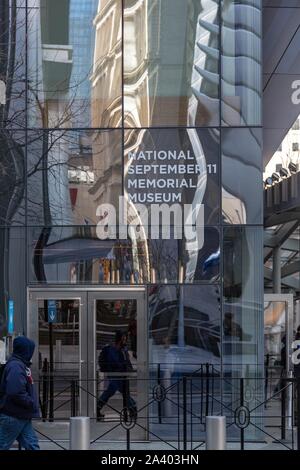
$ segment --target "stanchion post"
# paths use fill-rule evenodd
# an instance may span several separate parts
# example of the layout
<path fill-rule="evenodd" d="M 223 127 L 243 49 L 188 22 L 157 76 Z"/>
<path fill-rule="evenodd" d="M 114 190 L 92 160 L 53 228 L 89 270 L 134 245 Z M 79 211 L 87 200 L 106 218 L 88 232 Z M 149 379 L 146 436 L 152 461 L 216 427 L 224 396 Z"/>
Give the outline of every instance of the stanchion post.
<path fill-rule="evenodd" d="M 90 446 L 90 417 L 70 417 L 70 450 L 89 450 Z"/>
<path fill-rule="evenodd" d="M 226 416 L 206 416 L 206 450 L 226 450 Z"/>

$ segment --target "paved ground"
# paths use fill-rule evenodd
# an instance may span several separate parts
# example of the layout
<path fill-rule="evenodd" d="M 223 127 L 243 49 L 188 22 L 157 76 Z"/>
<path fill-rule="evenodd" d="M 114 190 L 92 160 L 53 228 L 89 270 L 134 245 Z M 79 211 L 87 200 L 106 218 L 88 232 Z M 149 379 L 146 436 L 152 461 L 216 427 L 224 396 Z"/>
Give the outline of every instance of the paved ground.
<path fill-rule="evenodd" d="M 131 450 L 161 450 L 170 451 L 174 450 L 171 446 L 163 443 L 152 442 L 148 443 L 131 443 Z M 103 450 L 107 451 L 108 450 L 114 451 L 115 450 L 126 450 L 126 443 L 106 442 L 102 441 L 101 443 L 95 444 L 91 446 L 91 450 L 99 451 Z M 289 450 L 279 444 L 273 443 L 250 443 L 245 445 L 245 450 Z M 40 442 L 41 448 L 43 450 L 60 450 L 57 446 L 48 442 Z M 240 450 L 239 444 L 231 443 L 227 443 L 227 450 Z M 59 442 L 64 448 L 69 449 L 69 443 L 64 441 L 63 442 Z M 199 448 L 198 450 L 205 450 L 205 445 Z M 170 443 L 173 444 L 176 446 L 176 443 Z"/>
<path fill-rule="evenodd" d="M 67 422 L 56 422 L 54 423 L 36 423 L 34 427 L 40 431 L 39 437 L 41 449 L 46 450 L 58 450 L 61 448 L 69 449 L 68 432 L 69 434 L 69 426 Z M 273 436 L 278 436 L 278 428 L 267 428 L 268 435 L 265 434 L 261 442 L 248 442 L 244 445 L 246 450 L 287 450 L 292 447 L 291 439 L 281 442 L 274 442 Z M 92 443 L 91 450 L 126 450 L 125 431 L 119 426 L 115 432 L 118 430 L 119 436 L 119 441 L 115 438 L 109 439 L 108 435 L 101 437 L 100 441 Z M 144 441 L 139 441 L 133 438 L 131 445 L 131 450 L 173 450 L 178 448 L 178 441 L 173 441 L 163 442 L 158 440 L 150 442 Z M 95 439 L 100 436 L 99 431 L 101 428 L 101 423 L 96 424 L 92 423 L 91 430 L 91 440 Z M 240 450 L 240 444 L 236 442 L 228 442 L 227 448 L 233 450 Z M 201 440 L 193 442 L 193 449 L 199 445 Z M 199 446 L 199 450 L 205 450 L 205 443 Z M 57 444 L 50 442 L 45 436 L 52 438 Z M 188 442 L 188 450 L 191 450 L 191 444 Z M 289 431 L 287 437 L 291 436 Z"/>

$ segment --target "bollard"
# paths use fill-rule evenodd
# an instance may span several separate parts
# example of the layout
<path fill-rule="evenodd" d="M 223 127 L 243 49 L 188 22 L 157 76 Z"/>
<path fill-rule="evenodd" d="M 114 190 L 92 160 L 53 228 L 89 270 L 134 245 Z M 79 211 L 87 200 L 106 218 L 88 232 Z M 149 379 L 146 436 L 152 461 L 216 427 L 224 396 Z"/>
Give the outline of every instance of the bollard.
<path fill-rule="evenodd" d="M 89 450 L 90 446 L 90 417 L 70 417 L 70 450 Z"/>
<path fill-rule="evenodd" d="M 206 450 L 226 450 L 226 416 L 206 416 Z"/>

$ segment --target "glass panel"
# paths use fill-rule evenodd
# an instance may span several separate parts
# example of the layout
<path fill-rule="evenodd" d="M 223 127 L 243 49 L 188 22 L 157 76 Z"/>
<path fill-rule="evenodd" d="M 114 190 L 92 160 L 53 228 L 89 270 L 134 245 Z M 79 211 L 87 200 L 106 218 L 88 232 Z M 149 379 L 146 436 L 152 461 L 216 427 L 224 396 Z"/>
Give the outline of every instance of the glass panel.
<path fill-rule="evenodd" d="M 125 127 L 178 126 L 219 126 L 219 43 L 218 6 L 216 1 L 194 0 L 151 0 L 145 1 L 125 0 L 124 23 L 124 117 Z"/>
<path fill-rule="evenodd" d="M 150 130 L 137 130 L 127 131 L 125 142 L 125 187 L 129 200 L 133 205 L 144 204 L 148 210 L 155 204 L 167 203 L 171 207 L 174 203 L 181 206 L 180 211 L 184 205 L 191 205 L 191 210 L 198 214 L 201 203 L 204 210 L 204 219 L 202 224 L 214 225 L 219 223 L 220 202 L 219 198 L 220 191 L 219 146 L 219 131 L 215 129 L 154 129 Z"/>
<path fill-rule="evenodd" d="M 121 117 L 121 81 L 122 57 L 121 34 L 121 0 L 114 0 L 108 3 L 95 0 L 42 0 L 31 9 L 29 14 L 28 59 L 29 91 L 29 119 L 30 127 L 120 127 Z"/>
<path fill-rule="evenodd" d="M 28 184 L 27 188 L 28 200 L 28 224 L 63 225 L 94 225 L 98 224 L 97 208 L 102 204 L 111 204 L 118 208 L 118 198 L 122 195 L 121 157 L 121 131 L 48 131 L 30 132 L 28 138 Z"/>
<path fill-rule="evenodd" d="M 223 333 L 224 337 L 223 346 L 223 361 L 231 371 L 232 375 L 237 376 L 247 369 L 250 364 L 255 365 L 259 359 L 263 357 L 263 351 L 260 350 L 263 343 L 262 333 L 263 329 L 262 324 L 263 280 L 263 227 L 232 227 L 224 229 L 224 245 L 223 249 L 224 277 Z M 260 369 L 264 364 L 259 364 Z"/>
<path fill-rule="evenodd" d="M 223 223 L 228 224 L 263 224 L 263 192 L 261 163 L 262 159 L 262 134 L 260 129 L 249 129 L 222 129 L 222 213 Z"/>
<path fill-rule="evenodd" d="M 29 259 L 29 277 L 31 282 L 46 283 L 58 283 L 79 284 L 84 283 L 107 284 L 135 284 L 148 282 L 149 272 L 149 261 L 147 243 L 143 240 L 139 242 L 128 239 L 112 239 L 102 240 L 98 238 L 95 227 L 82 226 L 84 227 L 55 227 L 49 228 L 37 227 L 29 229 L 29 247 L 31 255 Z"/>
<path fill-rule="evenodd" d="M 230 126 L 261 126 L 261 111 L 261 40 L 262 36 L 261 31 L 261 1 L 257 0 L 250 0 L 246 2 L 242 2 L 235 0 L 222 1 L 222 57 L 221 61 L 222 67 L 222 124 Z"/>
<path fill-rule="evenodd" d="M 40 389 L 40 397 L 42 416 L 46 418 L 51 413 L 50 406 L 52 395 L 49 386 L 49 376 L 53 374 L 54 378 L 53 385 L 53 401 L 54 415 L 55 419 L 64 418 L 70 414 L 71 408 L 71 396 L 70 385 L 72 379 L 79 379 L 80 350 L 79 333 L 79 300 L 70 300 L 53 299 L 51 302 L 56 306 L 50 310 L 50 300 L 38 300 L 39 336 L 39 371 L 41 384 Z"/>
<path fill-rule="evenodd" d="M 119 284 L 140 284 L 162 282 L 178 282 L 182 283 L 207 282 L 217 282 L 219 278 L 220 264 L 219 231 L 214 227 L 205 227 L 202 237 L 189 240 L 166 240 L 162 239 L 152 240 L 135 238 L 132 230 L 128 239 L 110 239 L 102 240 L 98 238 L 96 227 L 33 227 L 28 230 L 28 240 L 30 253 L 28 269 L 30 282 L 47 283 L 72 283 Z M 195 234 L 194 227 L 185 227 Z"/>
<path fill-rule="evenodd" d="M 220 380 L 219 382 L 221 348 L 220 327 L 221 316 L 219 287 L 208 285 L 198 286 L 154 285 L 148 288 L 149 312 L 149 354 L 151 387 L 149 391 L 151 397 L 159 384 L 165 388 L 166 398 L 159 404 L 153 400 L 149 409 L 150 413 L 149 422 L 150 429 L 158 436 L 163 439 L 177 439 L 179 413 L 183 402 L 182 375 L 190 376 L 187 382 L 187 404 L 189 425 L 194 439 L 203 439 L 205 430 L 203 426 L 206 410 L 216 414 L 220 414 Z M 197 419 L 191 419 L 197 412 Z M 210 400 L 213 395 L 215 400 Z"/>
<path fill-rule="evenodd" d="M 240 404 L 241 390 L 240 378 L 244 376 L 244 404 L 251 410 L 264 401 L 264 388 L 263 333 L 263 227 L 232 227 L 224 229 L 223 246 L 223 331 L 222 352 L 223 372 L 226 380 L 222 398 L 227 405 L 223 410 L 229 418 L 230 422 L 234 422 L 234 409 Z M 262 405 L 252 418 L 252 423 L 259 427 L 249 426 L 245 431 L 246 439 L 260 439 L 263 422 L 264 407 Z M 229 431 L 229 435 L 232 439 L 240 436 L 240 429 L 234 425 Z"/>
<path fill-rule="evenodd" d="M 15 313 L 14 324 L 14 329 L 16 335 L 21 334 L 25 331 L 26 317 L 26 310 L 23 305 L 26 305 L 26 272 L 25 255 L 26 251 L 25 232 L 25 227 L 9 227 L 5 228 L 0 228 L 0 260 L 1 265 L 0 276 L 0 337 L 7 336 L 8 300 L 13 300 Z"/>
<path fill-rule="evenodd" d="M 101 367 L 104 370 L 98 370 L 97 395 L 102 406 L 101 413 L 105 413 L 105 420 L 109 420 L 113 418 L 119 418 L 119 414 L 124 406 L 134 406 L 137 399 L 137 384 L 136 380 L 137 366 L 137 303 L 135 299 L 123 300 L 125 299 L 118 299 L 116 300 L 96 300 L 96 358 L 99 358 L 100 353 L 106 345 L 109 345 L 109 351 L 107 359 Z"/>
<path fill-rule="evenodd" d="M 194 372 L 203 364 L 208 363 L 218 365 L 221 357 L 220 340 L 220 323 L 221 319 L 220 302 L 220 292 L 218 286 L 205 285 L 197 286 L 171 286 L 154 285 L 149 290 L 149 312 L 150 316 L 149 335 L 151 347 L 150 352 L 150 361 L 155 369 L 159 363 L 162 371 L 168 369 L 173 374 Z"/>
<path fill-rule="evenodd" d="M 26 49 L 25 30 L 25 0 L 18 0 L 14 2 L 8 0 L 0 1 L 0 100 L 0 128 L 24 128 L 25 124 L 25 53 Z"/>
<path fill-rule="evenodd" d="M 24 200 L 26 163 L 25 158 L 25 133 L 20 131 L 16 131 L 0 129 L 0 226 L 19 225 L 25 224 L 25 204 Z"/>

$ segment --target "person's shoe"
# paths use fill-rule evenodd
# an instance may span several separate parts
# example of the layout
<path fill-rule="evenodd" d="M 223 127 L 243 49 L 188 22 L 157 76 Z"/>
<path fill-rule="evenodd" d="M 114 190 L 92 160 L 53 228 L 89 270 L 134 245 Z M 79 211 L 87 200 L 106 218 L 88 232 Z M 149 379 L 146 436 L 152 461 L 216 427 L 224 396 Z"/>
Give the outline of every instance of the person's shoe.
<path fill-rule="evenodd" d="M 105 416 L 102 412 L 101 414 L 101 409 L 99 408 L 97 408 L 97 415 L 96 420 L 99 421 L 104 421 Z"/>

